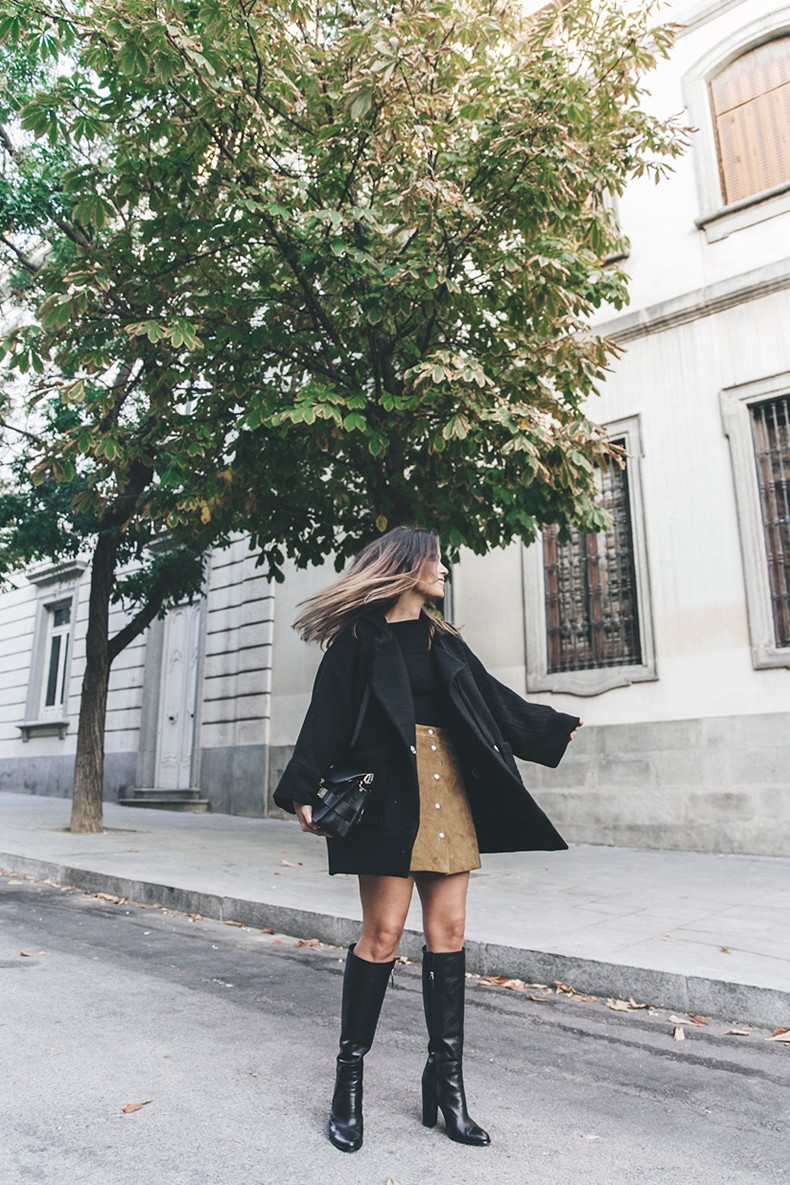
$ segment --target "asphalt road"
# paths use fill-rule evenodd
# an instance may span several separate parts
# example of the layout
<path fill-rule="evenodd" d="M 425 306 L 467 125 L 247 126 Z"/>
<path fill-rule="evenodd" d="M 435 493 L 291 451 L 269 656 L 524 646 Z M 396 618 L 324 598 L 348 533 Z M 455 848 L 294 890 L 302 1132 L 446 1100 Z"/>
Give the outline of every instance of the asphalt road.
<path fill-rule="evenodd" d="M 469 980 L 466 1075 L 471 1112 L 493 1135 L 490 1148 L 464 1148 L 419 1123 L 419 1081 L 425 1045 L 417 966 L 399 967 L 366 1068 L 366 1144 L 353 1156 L 338 1152 L 325 1140 L 324 1125 L 331 1084 L 344 951 L 295 944 L 294 939 L 93 897 L 13 877 L 0 880 L 0 1185 L 385 1185 L 390 1180 L 402 1185 L 759 1185 L 790 1182 L 790 1045 L 769 1041 L 770 1032 L 728 1035 L 729 1024 L 687 1025 L 685 1041 L 675 1041 L 667 1012 L 615 1012 L 599 1001 L 580 1002 L 561 995 L 536 1003 L 519 993 Z M 124 1105 L 146 1102 L 144 1107 L 124 1114 Z"/>

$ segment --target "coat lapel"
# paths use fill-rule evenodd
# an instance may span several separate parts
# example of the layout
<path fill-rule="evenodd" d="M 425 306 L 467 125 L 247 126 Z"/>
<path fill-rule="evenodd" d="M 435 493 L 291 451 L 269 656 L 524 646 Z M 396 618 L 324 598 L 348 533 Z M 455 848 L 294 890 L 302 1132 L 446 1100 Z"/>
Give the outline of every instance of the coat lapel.
<path fill-rule="evenodd" d="M 397 640 L 384 622 L 384 627 L 375 638 L 370 667 L 369 680 L 371 691 L 391 721 L 406 747 L 411 749 L 415 742 L 414 703 L 405 662 Z"/>

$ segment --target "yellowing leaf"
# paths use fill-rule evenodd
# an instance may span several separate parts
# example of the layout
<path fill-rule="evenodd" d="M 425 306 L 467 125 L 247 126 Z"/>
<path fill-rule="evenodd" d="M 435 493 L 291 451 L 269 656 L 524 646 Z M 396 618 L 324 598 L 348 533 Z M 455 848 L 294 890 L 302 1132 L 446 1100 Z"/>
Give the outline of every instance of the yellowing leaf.
<path fill-rule="evenodd" d="M 786 1043 L 790 1043 L 790 1029 L 781 1028 L 783 1029 L 775 1029 L 772 1036 L 766 1040 Z"/>
<path fill-rule="evenodd" d="M 138 1111 L 143 1107 L 150 1104 L 153 1100 L 149 1099 L 138 1103 L 131 1103 L 124 1105 L 121 1109 L 124 1114 L 132 1113 Z"/>

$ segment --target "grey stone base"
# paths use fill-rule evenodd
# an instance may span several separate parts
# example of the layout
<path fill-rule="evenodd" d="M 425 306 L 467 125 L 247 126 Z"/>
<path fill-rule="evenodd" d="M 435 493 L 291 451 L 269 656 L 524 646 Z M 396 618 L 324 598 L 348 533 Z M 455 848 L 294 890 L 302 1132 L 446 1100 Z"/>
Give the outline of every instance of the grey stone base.
<path fill-rule="evenodd" d="M 289 814 L 277 807 L 273 800 L 273 794 L 293 752 L 293 746 L 271 746 L 269 753 L 269 771 L 266 815 L 270 817 L 284 819 L 293 818 Z"/>
<path fill-rule="evenodd" d="M 266 745 L 245 745 L 205 749 L 201 750 L 201 758 L 199 783 L 204 795 L 210 802 L 212 811 L 236 815 L 260 817 L 264 814 L 267 761 L 268 754 Z"/>
<path fill-rule="evenodd" d="M 556 770 L 524 764 L 525 781 L 565 838 L 572 842 L 651 848 L 782 856 L 790 855 L 790 713 L 584 727 Z"/>
<path fill-rule="evenodd" d="M 783 856 L 790 855 L 790 714 L 774 714 L 583 727 L 556 770 L 521 762 L 524 781 L 568 842 L 647 848 Z M 271 749 L 270 785 L 273 789 L 293 750 L 289 746 Z M 270 803 L 269 815 L 282 818 L 284 814 Z"/>
<path fill-rule="evenodd" d="M 556 770 L 524 764 L 525 781 L 567 841 L 650 848 L 783 856 L 790 855 L 790 713 L 584 727 Z M 213 811 L 238 815 L 284 817 L 270 798 L 293 750 L 291 746 L 249 745 L 202 750 L 199 784 Z M 65 797 L 70 795 L 74 757 L 30 757 L 0 759 L 0 790 Z M 106 755 L 105 799 L 113 801 L 136 788 L 136 752 Z"/>
<path fill-rule="evenodd" d="M 66 798 L 71 796 L 73 781 L 74 755 L 40 756 L 33 754 L 29 756 L 0 759 L 0 791 Z M 105 769 L 103 797 L 105 801 L 114 801 L 128 794 L 135 787 L 137 753 L 122 753 L 110 753 L 105 756 Z"/>

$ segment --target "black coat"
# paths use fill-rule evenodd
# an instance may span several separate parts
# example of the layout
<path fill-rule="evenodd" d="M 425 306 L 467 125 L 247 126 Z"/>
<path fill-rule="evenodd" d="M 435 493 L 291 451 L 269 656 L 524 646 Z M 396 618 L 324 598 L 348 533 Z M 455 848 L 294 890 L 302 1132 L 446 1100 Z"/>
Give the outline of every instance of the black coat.
<path fill-rule="evenodd" d="M 295 803 L 316 803 L 321 774 L 340 762 L 375 773 L 374 784 L 363 819 L 345 841 L 328 840 L 329 872 L 407 876 L 419 821 L 419 794 L 416 766 L 414 705 L 407 671 L 398 641 L 381 614 L 362 619 L 355 635 L 349 628 L 327 650 L 317 672 L 311 702 L 292 756 L 273 795 L 277 805 L 293 813 Z M 450 733 L 457 749 L 481 852 L 563 849 L 568 846 L 524 787 L 514 756 L 551 767 L 558 766 L 578 719 L 543 705 L 531 704 L 491 676 L 461 639 L 436 630 L 433 642 L 438 679 L 449 703 Z M 366 681 L 371 693 L 356 747 L 349 748 Z"/>

